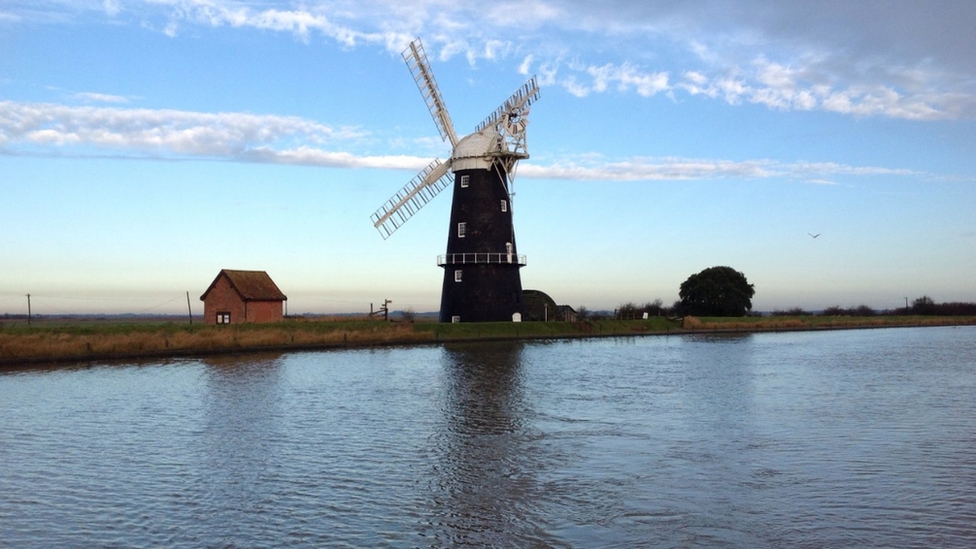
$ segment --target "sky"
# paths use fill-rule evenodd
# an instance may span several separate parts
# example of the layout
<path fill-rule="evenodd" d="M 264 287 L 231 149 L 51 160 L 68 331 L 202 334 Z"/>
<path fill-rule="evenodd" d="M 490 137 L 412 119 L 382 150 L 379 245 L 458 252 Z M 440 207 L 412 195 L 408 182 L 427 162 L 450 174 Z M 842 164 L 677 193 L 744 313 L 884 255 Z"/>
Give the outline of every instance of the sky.
<path fill-rule="evenodd" d="M 420 37 L 457 132 L 464 136 L 534 74 L 542 88 L 526 133 L 530 158 L 519 163 L 512 202 L 519 252 L 527 255 L 522 287 L 546 292 L 559 303 L 596 310 L 652 301 L 674 302 L 684 279 L 710 266 L 731 266 L 755 285 L 754 310 L 862 305 L 889 310 L 925 294 L 937 301 L 976 301 L 976 33 L 976 3 L 968 0 L 664 1 L 505 0 L 491 3 L 450 0 L 0 0 L 0 313 L 26 314 L 28 293 L 33 313 L 174 313 L 203 311 L 199 299 L 221 268 L 266 270 L 288 297 L 288 313 L 362 312 L 389 299 L 393 310 L 437 311 L 443 274 L 435 259 L 445 252 L 451 199 L 445 191 L 385 241 L 368 217 L 429 162 L 450 157 L 400 54 L 411 40 Z"/>

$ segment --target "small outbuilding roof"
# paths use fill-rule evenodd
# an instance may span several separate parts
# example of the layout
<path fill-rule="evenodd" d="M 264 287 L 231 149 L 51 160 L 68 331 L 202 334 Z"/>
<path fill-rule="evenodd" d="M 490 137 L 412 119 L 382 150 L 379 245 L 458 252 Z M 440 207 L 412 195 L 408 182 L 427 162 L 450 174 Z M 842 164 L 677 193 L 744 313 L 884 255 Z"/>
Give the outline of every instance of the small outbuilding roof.
<path fill-rule="evenodd" d="M 566 305 L 557 305 L 557 313 L 560 315 L 565 315 L 567 312 L 573 315 L 577 315 L 578 313 L 572 306 Z"/>
<path fill-rule="evenodd" d="M 225 276 L 234 290 L 238 293 L 243 300 L 250 301 L 284 301 L 288 299 L 265 271 L 255 271 L 222 269 L 200 299 L 204 300 L 220 279 Z"/>

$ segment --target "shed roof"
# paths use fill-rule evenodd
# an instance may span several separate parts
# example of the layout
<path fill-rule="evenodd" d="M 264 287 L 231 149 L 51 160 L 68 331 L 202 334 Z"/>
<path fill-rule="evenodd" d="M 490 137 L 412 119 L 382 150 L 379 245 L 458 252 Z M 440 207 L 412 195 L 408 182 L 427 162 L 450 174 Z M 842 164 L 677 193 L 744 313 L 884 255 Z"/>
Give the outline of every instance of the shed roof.
<path fill-rule="evenodd" d="M 572 306 L 566 305 L 557 305 L 557 311 L 560 315 L 564 313 L 569 312 L 573 314 L 578 314 L 578 313 Z"/>
<path fill-rule="evenodd" d="M 267 273 L 263 271 L 255 271 L 222 269 L 200 299 L 204 301 L 221 277 L 226 277 L 234 290 L 246 301 L 283 301 L 287 299 Z"/>

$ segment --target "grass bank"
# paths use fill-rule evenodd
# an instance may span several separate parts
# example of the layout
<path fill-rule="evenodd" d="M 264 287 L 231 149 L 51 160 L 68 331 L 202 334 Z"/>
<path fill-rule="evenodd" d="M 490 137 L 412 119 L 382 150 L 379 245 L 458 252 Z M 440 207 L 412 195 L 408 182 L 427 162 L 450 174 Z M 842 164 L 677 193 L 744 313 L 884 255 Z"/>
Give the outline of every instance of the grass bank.
<path fill-rule="evenodd" d="M 312 321 L 290 320 L 274 324 L 215 326 L 169 322 L 148 322 L 144 323 L 103 321 L 90 323 L 27 326 L 7 325 L 0 327 L 0 365 L 10 366 L 53 361 L 74 361 L 210 354 L 270 350 L 288 350 L 418 344 L 449 341 L 602 337 L 626 335 L 814 330 L 953 325 L 976 325 L 976 316 L 952 317 L 917 316 L 842 317 L 799 316 L 795 317 L 687 318 L 675 321 L 662 318 L 643 320 L 611 320 L 582 322 L 514 323 L 509 322 L 457 324 L 419 323 L 390 323 L 368 320 Z"/>
<path fill-rule="evenodd" d="M 429 339 L 430 335 L 417 332 L 409 325 L 373 321 L 317 322 L 287 322 L 269 324 L 245 324 L 226 326 L 209 326 L 198 324 L 110 322 L 105 321 L 80 325 L 67 325 L 27 327 L 21 326 L 0 328 L 0 364 L 14 364 L 25 362 L 211 354 L 256 350 L 320 348 L 418 342 Z"/>
<path fill-rule="evenodd" d="M 976 325 L 976 316 L 924 316 L 884 315 L 865 317 L 841 316 L 810 316 L 787 316 L 741 317 L 732 318 L 720 317 L 687 317 L 684 321 L 683 330 L 688 332 L 705 331 L 767 331 L 812 330 L 900 327 L 924 326 Z"/>

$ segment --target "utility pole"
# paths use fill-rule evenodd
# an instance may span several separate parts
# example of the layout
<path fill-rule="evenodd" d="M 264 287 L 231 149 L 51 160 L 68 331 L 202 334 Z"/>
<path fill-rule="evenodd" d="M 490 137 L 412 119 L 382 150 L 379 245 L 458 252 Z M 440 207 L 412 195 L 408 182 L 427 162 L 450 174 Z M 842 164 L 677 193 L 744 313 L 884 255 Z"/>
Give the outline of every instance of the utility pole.
<path fill-rule="evenodd" d="M 192 312 L 191 310 L 189 293 L 187 290 L 186 295 L 187 300 L 188 312 L 189 324 L 193 325 L 192 324 Z"/>
<path fill-rule="evenodd" d="M 31 326 L 31 320 L 32 315 L 31 312 L 31 308 L 30 293 L 26 294 L 28 306 L 28 326 Z"/>

